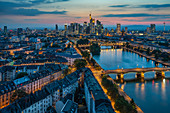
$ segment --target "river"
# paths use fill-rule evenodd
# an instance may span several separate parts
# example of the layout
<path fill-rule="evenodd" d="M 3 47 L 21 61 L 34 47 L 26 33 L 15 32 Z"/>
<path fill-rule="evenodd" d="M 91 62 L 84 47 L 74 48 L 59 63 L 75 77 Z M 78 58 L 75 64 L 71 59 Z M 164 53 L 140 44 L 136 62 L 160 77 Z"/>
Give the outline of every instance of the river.
<path fill-rule="evenodd" d="M 132 98 L 133 98 L 136 104 L 146 113 L 169 113 L 170 111 L 170 106 L 169 108 L 170 102 L 170 86 L 169 79 L 161 79 L 163 80 L 159 80 L 145 81 L 144 83 L 140 82 L 125 82 L 121 84 L 119 84 L 122 89 Z M 144 57 L 140 57 L 138 54 L 130 52 L 124 51 L 121 49 L 104 49 L 103 51 L 102 49 L 100 55 L 93 56 L 93 57 L 101 67 L 105 70 L 116 69 L 120 68 L 121 69 L 135 68 L 139 67 L 140 68 L 145 67 L 143 68 L 150 67 L 154 67 L 156 66 L 154 61 L 149 60 L 149 61 Z M 163 67 L 162 63 L 157 66 L 159 67 Z M 152 78 L 154 76 L 147 76 L 148 78 Z M 111 75 L 114 80 L 116 77 Z M 128 76 L 126 76 L 125 79 L 128 79 Z M 168 75 L 169 76 L 170 78 L 170 75 Z"/>

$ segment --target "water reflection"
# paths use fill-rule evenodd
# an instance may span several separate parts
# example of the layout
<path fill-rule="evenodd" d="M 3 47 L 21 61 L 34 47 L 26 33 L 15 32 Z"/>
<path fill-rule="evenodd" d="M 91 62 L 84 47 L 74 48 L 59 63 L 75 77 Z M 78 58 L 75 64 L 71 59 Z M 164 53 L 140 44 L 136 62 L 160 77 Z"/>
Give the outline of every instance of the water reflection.
<path fill-rule="evenodd" d="M 166 91 L 165 87 L 166 83 L 165 85 L 166 81 L 164 78 L 161 84 L 162 94 L 162 99 L 164 99 L 165 101 L 166 97 Z"/>
<path fill-rule="evenodd" d="M 121 49 L 108 49 L 106 50 L 101 50 L 101 51 L 100 55 L 96 55 L 92 57 L 101 65 L 101 66 L 104 70 L 117 69 L 119 64 L 119 68 L 127 69 L 128 68 L 138 68 L 136 67 L 142 68 L 142 67 L 146 68 L 151 67 L 155 67 L 155 65 L 156 65 L 154 61 L 149 60 L 148 63 L 145 57 L 142 57 L 135 53 L 127 52 L 129 51 L 124 51 Z M 159 64 L 158 67 L 162 67 L 162 64 Z"/>
<path fill-rule="evenodd" d="M 120 86 L 130 97 L 134 99 L 137 104 L 140 105 L 140 106 L 144 112 L 148 113 L 152 112 L 161 113 L 169 113 L 170 107 L 167 105 L 170 105 L 170 90 L 167 90 L 170 88 L 169 85 L 169 79 L 161 79 L 163 80 L 158 80 L 146 81 L 143 83 L 137 82 L 139 83 L 131 82 L 127 82 L 123 84 L 120 84 Z M 148 105 L 151 108 L 149 109 L 148 110 Z"/>
<path fill-rule="evenodd" d="M 130 97 L 134 99 L 135 103 L 140 106 L 142 110 L 146 113 L 169 113 L 170 109 L 169 104 L 170 106 L 170 90 L 169 79 L 153 80 L 148 81 L 144 81 L 144 79 L 141 79 L 141 82 L 125 82 L 121 84 L 120 85 L 120 86 Z M 97 63 L 101 65 L 101 66 L 104 70 L 117 69 L 119 65 L 119 68 L 127 69 L 128 68 L 136 68 L 138 64 L 139 69 L 140 68 L 156 67 L 155 66 L 155 62 L 153 61 L 140 56 L 137 54 L 121 50 L 122 49 L 112 49 L 108 50 L 102 50 L 100 55 L 96 56 L 94 56 L 94 58 L 97 62 Z M 153 74 L 148 74 L 144 77 L 147 78 L 154 78 L 154 72 L 151 73 Z M 170 77 L 170 72 L 165 72 L 165 78 Z M 116 79 L 116 74 L 111 74 L 111 78 L 114 79 Z M 157 64 L 158 67 L 163 67 L 162 64 Z M 125 79 L 129 79 L 129 77 L 125 75 Z M 132 75 L 131 75 L 132 78 L 136 76 Z"/>

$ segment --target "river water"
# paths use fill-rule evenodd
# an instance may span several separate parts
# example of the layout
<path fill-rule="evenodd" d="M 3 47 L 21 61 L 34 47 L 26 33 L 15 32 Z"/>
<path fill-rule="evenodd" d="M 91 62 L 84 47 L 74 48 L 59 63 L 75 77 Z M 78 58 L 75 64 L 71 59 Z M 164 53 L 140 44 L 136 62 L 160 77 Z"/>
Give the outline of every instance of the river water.
<path fill-rule="evenodd" d="M 136 104 L 146 113 L 170 113 L 170 83 L 169 79 L 163 79 L 159 80 L 145 81 L 144 83 L 140 82 L 125 82 L 121 84 L 119 84 L 122 89 L 132 98 L 133 98 Z M 121 69 L 135 68 L 139 67 L 140 68 L 145 67 L 143 68 L 150 67 L 156 67 L 155 62 L 150 60 L 148 62 L 146 58 L 142 57 L 135 53 L 124 51 L 121 49 L 104 49 L 103 51 L 102 49 L 100 55 L 94 56 L 93 57 L 101 67 L 105 70 L 116 69 L 120 68 Z M 154 77 L 154 75 L 150 75 L 146 77 L 144 78 L 150 78 Z M 162 67 L 164 65 L 160 64 L 159 63 L 158 67 Z M 116 78 L 116 76 L 109 75 L 114 79 Z M 170 77 L 170 74 L 169 74 L 165 76 L 167 77 L 165 78 Z M 125 79 L 128 79 L 128 76 L 125 76 Z"/>

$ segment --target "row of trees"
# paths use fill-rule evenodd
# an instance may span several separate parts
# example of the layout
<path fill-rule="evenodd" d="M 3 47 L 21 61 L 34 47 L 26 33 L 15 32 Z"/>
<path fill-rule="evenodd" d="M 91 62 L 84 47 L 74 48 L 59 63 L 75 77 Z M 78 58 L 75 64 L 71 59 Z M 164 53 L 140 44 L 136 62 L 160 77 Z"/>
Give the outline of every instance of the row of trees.
<path fill-rule="evenodd" d="M 90 53 L 87 51 L 81 51 L 83 57 L 88 61 L 90 65 L 95 66 L 93 67 L 97 70 L 100 70 L 101 68 L 96 62 L 93 58 L 90 58 Z"/>
<path fill-rule="evenodd" d="M 159 49 L 151 51 L 150 48 L 144 49 L 146 48 L 137 47 L 139 48 L 135 48 L 134 50 L 142 53 L 145 53 L 149 56 L 154 56 L 156 60 L 157 59 L 161 59 L 163 61 L 169 61 L 170 60 L 170 56 L 169 53 L 163 52 L 162 53 Z M 133 49 L 133 47 L 129 45 L 128 41 L 125 45 L 127 48 Z"/>
<path fill-rule="evenodd" d="M 92 43 L 92 44 L 89 49 L 91 50 L 89 51 L 93 54 L 91 55 L 99 55 L 101 50 L 100 46 L 96 43 Z M 77 48 L 79 44 L 89 44 L 89 40 L 87 39 L 81 39 L 77 41 Z"/>
<path fill-rule="evenodd" d="M 81 39 L 77 41 L 77 45 L 80 44 L 88 44 L 89 42 L 89 40 L 87 39 Z"/>
<path fill-rule="evenodd" d="M 119 94 L 118 87 L 117 85 L 112 83 L 113 82 L 109 80 L 104 76 L 102 79 L 102 85 L 107 89 L 107 93 L 111 98 L 111 100 L 115 101 L 115 106 L 114 104 L 115 109 L 121 112 L 122 113 L 137 113 L 136 108 L 136 103 L 135 105 L 133 98 L 130 103 L 124 99 L 124 97 Z"/>

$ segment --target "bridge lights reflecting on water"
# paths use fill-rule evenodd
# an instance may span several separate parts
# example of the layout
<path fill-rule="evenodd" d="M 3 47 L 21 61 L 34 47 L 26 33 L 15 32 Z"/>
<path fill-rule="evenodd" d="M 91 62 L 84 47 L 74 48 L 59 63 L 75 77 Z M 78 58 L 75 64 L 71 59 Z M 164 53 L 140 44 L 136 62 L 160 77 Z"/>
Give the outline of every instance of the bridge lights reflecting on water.
<path fill-rule="evenodd" d="M 144 100 L 145 96 L 145 83 L 142 83 L 141 86 L 141 91 L 142 97 Z"/>
<path fill-rule="evenodd" d="M 166 97 L 166 80 L 164 78 L 161 84 L 162 96 L 163 94 L 162 99 L 164 99 L 165 101 Z"/>

